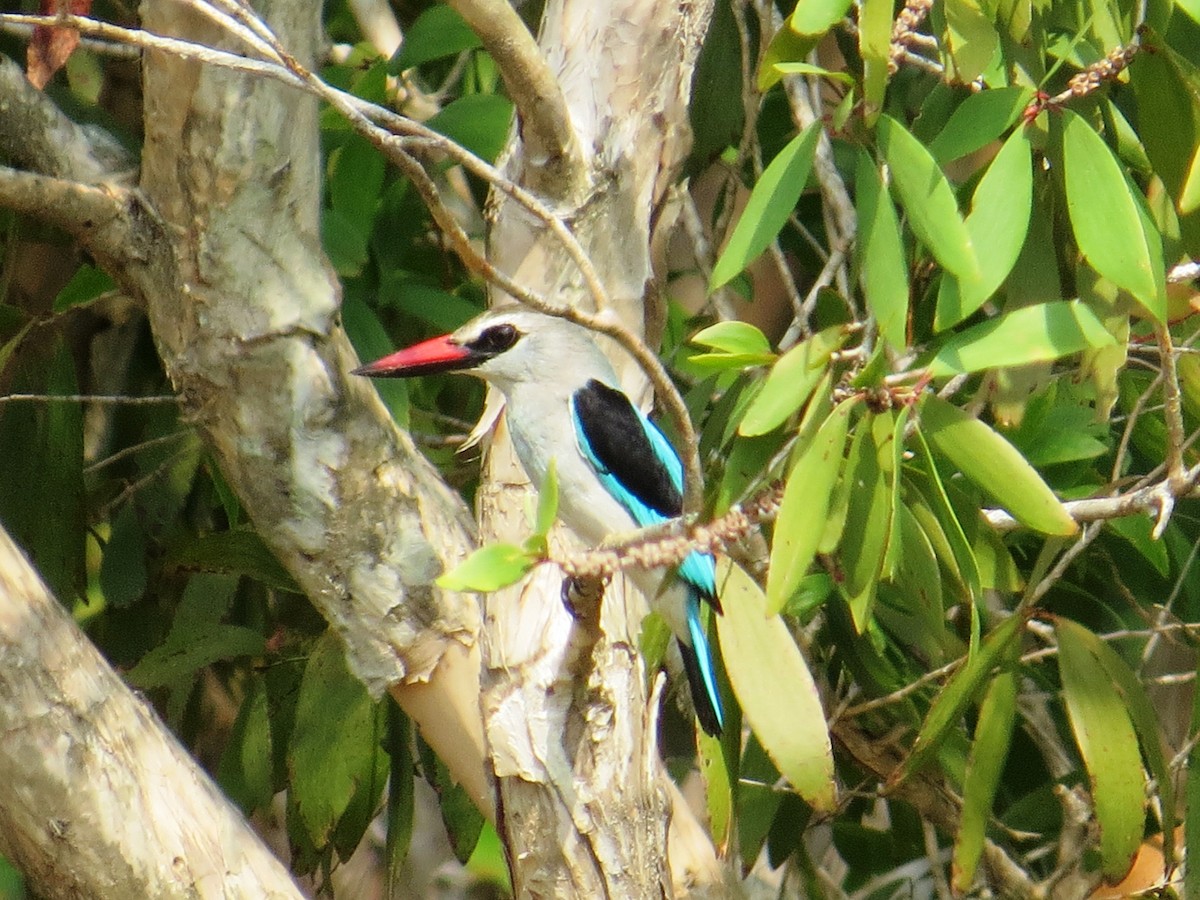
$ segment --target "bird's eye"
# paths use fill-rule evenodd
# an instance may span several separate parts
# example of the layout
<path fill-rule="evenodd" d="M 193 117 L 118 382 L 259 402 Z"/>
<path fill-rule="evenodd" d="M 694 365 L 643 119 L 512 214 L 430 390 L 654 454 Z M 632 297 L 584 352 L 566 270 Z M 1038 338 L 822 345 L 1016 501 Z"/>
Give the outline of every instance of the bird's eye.
<path fill-rule="evenodd" d="M 502 323 L 486 329 L 472 345 L 475 350 L 491 354 L 498 354 L 511 348 L 517 341 L 521 334 L 512 324 Z"/>

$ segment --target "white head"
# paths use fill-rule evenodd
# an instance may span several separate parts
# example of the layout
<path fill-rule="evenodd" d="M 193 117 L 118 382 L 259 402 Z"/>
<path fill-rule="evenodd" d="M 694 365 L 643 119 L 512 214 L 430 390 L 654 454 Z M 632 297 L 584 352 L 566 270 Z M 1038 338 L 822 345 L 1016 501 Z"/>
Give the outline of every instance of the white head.
<path fill-rule="evenodd" d="M 487 311 L 468 322 L 450 335 L 432 339 L 399 351 L 356 370 L 356 374 L 378 377 L 406 377 L 450 371 L 461 371 L 484 379 L 507 395 L 519 385 L 539 385 L 561 387 L 572 391 L 592 378 L 616 385 L 612 369 L 587 329 L 561 318 L 550 316 L 517 306 L 507 306 Z"/>

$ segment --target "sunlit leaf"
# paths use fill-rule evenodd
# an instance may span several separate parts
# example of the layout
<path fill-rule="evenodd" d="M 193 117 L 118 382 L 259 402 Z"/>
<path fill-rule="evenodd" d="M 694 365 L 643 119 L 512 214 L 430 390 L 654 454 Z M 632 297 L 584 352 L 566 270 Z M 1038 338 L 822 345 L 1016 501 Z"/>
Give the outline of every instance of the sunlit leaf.
<path fill-rule="evenodd" d="M 826 78 L 848 84 L 853 83 L 853 78 L 845 72 L 832 71 L 804 62 L 774 63 L 774 70 L 781 75 L 790 75 L 795 74 Z"/>
<path fill-rule="evenodd" d="M 976 0 L 946 0 L 945 11 L 950 57 L 953 63 L 957 80 L 963 84 L 973 82 L 986 69 L 1000 47 L 999 37 L 993 24 L 994 12 L 988 7 L 985 11 Z"/>
<path fill-rule="evenodd" d="M 908 266 L 897 215 L 889 193 L 883 184 L 878 170 L 866 152 L 859 152 L 855 182 L 859 233 L 856 248 L 862 285 L 868 307 L 877 322 L 881 335 L 896 350 L 903 350 L 907 344 L 906 329 L 909 300 Z"/>
<path fill-rule="evenodd" d="M 935 160 L 920 142 L 897 121 L 887 116 L 880 116 L 876 132 L 879 146 L 890 167 L 893 179 L 914 232 L 941 265 L 956 276 L 966 279 L 977 279 L 981 276 L 976 252 L 958 207 L 954 193 Z"/>
<path fill-rule="evenodd" d="M 936 161 L 943 165 L 974 152 L 995 140 L 1016 121 L 1034 95 L 1028 88 L 1006 87 L 986 90 L 971 94 L 956 108 L 948 121 L 928 147 Z"/>
<path fill-rule="evenodd" d="M 749 323 L 738 321 L 726 321 L 709 326 L 691 337 L 689 343 L 711 348 L 726 354 L 771 354 L 770 343 L 760 330 Z"/>
<path fill-rule="evenodd" d="M 1094 651 L 1094 642 L 1085 638 L 1086 628 L 1060 617 L 1055 624 L 1059 652 L 1058 659 L 1068 717 L 1089 778 L 1095 815 L 1100 829 L 1099 847 L 1103 872 L 1110 881 L 1118 880 L 1128 871 L 1143 836 L 1145 811 L 1145 778 L 1135 733 L 1127 703 L 1115 687 L 1111 675 L 1099 661 Z"/>
<path fill-rule="evenodd" d="M 995 157 L 975 190 L 971 213 L 965 222 L 974 246 L 989 248 L 979 258 L 980 277 L 976 279 L 942 278 L 935 317 L 935 331 L 951 327 L 974 313 L 1003 283 L 1017 261 L 1024 244 L 1030 221 L 1033 181 L 1030 143 L 1023 129 L 1017 129 Z"/>
<path fill-rule="evenodd" d="M 520 546 L 504 543 L 498 543 L 486 546 L 475 551 L 452 570 L 440 576 L 436 581 L 437 585 L 445 590 L 490 592 L 517 583 L 539 560 Z"/>
<path fill-rule="evenodd" d="M 746 436 L 758 436 L 774 430 L 807 401 L 822 378 L 831 355 L 845 341 L 846 333 L 843 328 L 837 327 L 822 331 L 797 345 L 780 357 L 772 368 L 762 388 L 747 409 L 739 426 L 739 433 Z"/>
<path fill-rule="evenodd" d="M 921 431 L 933 449 L 948 459 L 970 480 L 988 493 L 1016 519 L 1026 526 L 1048 534 L 1067 535 L 1074 534 L 1078 526 L 1040 476 L 1008 441 L 984 423 L 936 396 L 926 395 L 921 405 Z"/>
<path fill-rule="evenodd" d="M 794 594 L 812 562 L 826 526 L 829 503 L 835 481 L 840 470 L 850 414 L 855 404 L 844 402 L 835 408 L 797 460 L 789 476 L 776 522 L 767 581 L 767 610 L 771 615 L 779 612 Z"/>
<path fill-rule="evenodd" d="M 1163 836 L 1164 856 L 1170 864 L 1174 857 L 1174 830 L 1173 826 L 1175 805 L 1173 775 L 1163 751 L 1159 715 L 1138 676 L 1114 649 L 1092 632 L 1070 620 L 1061 619 L 1057 626 L 1060 637 L 1064 629 L 1072 631 L 1072 637 L 1096 658 L 1109 680 L 1119 692 L 1136 733 L 1150 772 L 1156 781 L 1162 809 L 1168 818 Z"/>
<path fill-rule="evenodd" d="M 797 5 L 788 21 L 791 31 L 803 36 L 821 36 L 844 18 L 851 4 L 849 0 L 812 0 Z"/>
<path fill-rule="evenodd" d="M 1052 360 L 1084 350 L 1110 346 L 1114 339 L 1090 308 L 1079 301 L 1061 301 L 1016 309 L 955 335 L 940 348 L 931 361 L 929 371 L 935 377 Z"/>
<path fill-rule="evenodd" d="M 708 289 L 713 291 L 725 284 L 747 267 L 773 241 L 787 221 L 806 185 L 822 125 L 819 120 L 812 123 L 784 147 L 765 169 L 754 188 L 726 246 L 714 266 Z"/>
<path fill-rule="evenodd" d="M 835 808 L 836 798 L 832 751 L 824 711 L 811 673 L 787 626 L 778 615 L 767 615 L 765 596 L 752 579 L 739 568 L 722 559 L 718 564 L 718 579 L 724 604 L 739 614 L 718 616 L 716 621 L 726 669 L 746 719 L 780 773 L 806 802 L 818 811 L 829 812 Z"/>
<path fill-rule="evenodd" d="M 1063 164 L 1068 209 L 1073 230 L 1081 251 L 1095 270 L 1134 296 L 1155 317 L 1162 321 L 1165 313 L 1161 287 L 1156 281 L 1148 243 L 1137 201 L 1133 197 L 1119 162 L 1106 143 L 1084 118 L 1065 108 L 1062 113 Z"/>
<path fill-rule="evenodd" d="M 858 22 L 859 28 L 859 51 L 863 61 L 864 123 L 869 127 L 874 124 L 884 106 L 884 99 L 889 76 L 892 24 L 894 8 L 890 0 L 863 0 L 859 10 Z"/>
<path fill-rule="evenodd" d="M 538 502 L 534 525 L 534 532 L 538 535 L 547 535 L 557 516 L 559 501 L 559 489 L 556 459 L 551 458 L 542 482 L 538 495 Z"/>

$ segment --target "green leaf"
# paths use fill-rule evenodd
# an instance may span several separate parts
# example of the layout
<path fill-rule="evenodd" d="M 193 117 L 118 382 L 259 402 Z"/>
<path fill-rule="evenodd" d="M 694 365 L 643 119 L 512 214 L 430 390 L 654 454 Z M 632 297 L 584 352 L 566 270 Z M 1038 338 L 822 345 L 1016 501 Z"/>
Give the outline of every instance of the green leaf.
<path fill-rule="evenodd" d="M 148 652 L 126 676 L 130 683 L 141 688 L 169 686 L 218 661 L 262 655 L 265 650 L 265 640 L 259 632 L 244 627 L 217 623 L 212 623 L 203 628 L 189 629 L 186 638 L 174 638 Z"/>
<path fill-rule="evenodd" d="M 863 64 L 864 122 L 868 127 L 874 124 L 883 106 L 889 75 L 891 37 L 894 8 L 891 0 L 863 0 L 859 15 L 859 50 Z"/>
<path fill-rule="evenodd" d="M 412 840 L 414 825 L 415 795 L 414 784 L 414 759 L 412 749 L 411 722 L 394 701 L 388 704 L 388 752 L 391 762 L 387 803 L 386 872 L 387 889 L 385 895 L 388 899 L 400 897 L 407 882 L 402 874 Z"/>
<path fill-rule="evenodd" d="M 130 503 L 122 509 L 113 524 L 111 535 L 105 546 L 99 576 L 100 585 L 106 601 L 118 608 L 129 606 L 141 597 L 146 589 L 148 577 L 146 567 L 146 538 L 134 506 Z"/>
<path fill-rule="evenodd" d="M 1090 308 L 1079 301 L 1059 301 L 1016 309 L 957 334 L 941 347 L 930 362 L 929 371 L 935 377 L 1050 361 L 1083 350 L 1111 346 L 1115 341 Z"/>
<path fill-rule="evenodd" d="M 718 562 L 718 582 L 726 609 L 737 612 L 717 617 L 717 627 L 726 670 L 748 724 L 783 777 L 787 779 L 799 795 L 817 811 L 831 812 L 837 803 L 831 746 L 823 709 L 810 671 L 787 626 L 778 615 L 768 615 L 764 594 L 745 572 L 723 559 Z"/>
<path fill-rule="evenodd" d="M 360 273 L 368 258 L 368 233 L 352 218 L 337 210 L 328 207 L 321 212 L 321 232 L 322 244 L 336 272 L 343 277 L 354 277 Z"/>
<path fill-rule="evenodd" d="M 266 687 L 261 675 L 252 674 L 247 684 L 246 692 L 220 762 L 217 777 L 222 789 L 246 815 L 266 806 L 274 795 L 270 717 Z"/>
<path fill-rule="evenodd" d="M 710 292 L 729 282 L 763 252 L 786 223 L 807 183 L 822 123 L 815 121 L 786 145 L 765 169 L 753 190 L 724 250 L 714 266 L 709 285 Z"/>
<path fill-rule="evenodd" d="M 859 425 L 860 429 L 866 428 L 870 431 L 855 442 L 846 463 L 845 481 L 849 484 L 849 501 L 840 549 L 843 577 L 841 585 L 854 616 L 854 623 L 860 634 L 864 633 L 870 620 L 876 587 L 881 575 L 891 540 L 894 521 L 895 472 L 893 466 L 892 437 L 896 417 L 889 411 L 866 417 Z"/>
<path fill-rule="evenodd" d="M 844 343 L 846 336 L 845 328 L 835 327 L 818 333 L 789 350 L 775 362 L 762 388 L 747 409 L 738 429 L 739 434 L 752 437 L 768 433 L 780 425 L 807 401 L 824 375 L 832 353 Z"/>
<path fill-rule="evenodd" d="M 941 265 L 951 273 L 963 279 L 976 280 L 981 274 L 971 237 L 959 212 L 954 192 L 929 151 L 897 121 L 887 116 L 880 116 L 876 132 L 878 144 L 891 169 L 893 179 L 914 232 Z"/>
<path fill-rule="evenodd" d="M 776 520 L 766 592 L 768 614 L 777 614 L 796 592 L 814 557 L 826 527 L 830 500 L 842 461 L 850 413 L 855 404 L 847 401 L 836 407 L 798 458 L 791 472 Z"/>
<path fill-rule="evenodd" d="M 763 54 L 757 76 L 757 86 L 760 93 L 765 93 L 780 80 L 781 74 L 776 68 L 777 64 L 804 60 L 816 46 L 817 38 L 800 36 L 790 28 L 782 28 L 777 30 Z M 725 69 L 722 76 L 726 77 L 729 70 Z"/>
<path fill-rule="evenodd" d="M 539 561 L 537 557 L 530 554 L 523 548 L 512 544 L 499 543 L 486 546 L 475 551 L 456 567 L 438 578 L 435 583 L 445 590 L 490 592 L 516 583 Z"/>
<path fill-rule="evenodd" d="M 969 480 L 988 493 L 1016 519 L 1027 527 L 1049 534 L 1066 536 L 1076 533 L 1077 525 L 1038 473 L 1008 441 L 984 423 L 934 395 L 925 395 L 921 405 L 921 431 L 931 447 L 955 465 Z"/>
<path fill-rule="evenodd" d="M 956 108 L 943 128 L 929 145 L 929 150 L 938 163 L 944 165 L 978 150 L 995 140 L 1017 120 L 1034 95 L 1028 88 L 1006 87 L 981 91 L 970 95 Z"/>
<path fill-rule="evenodd" d="M 470 94 L 452 101 L 426 122 L 429 127 L 446 136 L 488 162 L 494 162 L 507 140 L 513 113 L 513 104 L 507 98 L 493 94 Z"/>
<path fill-rule="evenodd" d="M 878 324 L 880 333 L 893 349 L 902 350 L 907 346 L 906 326 L 909 301 L 909 284 L 907 260 L 896 212 L 877 167 L 866 152 L 859 152 L 855 179 L 859 233 L 856 248 L 860 277 L 868 308 Z"/>
<path fill-rule="evenodd" d="M 1156 782 L 1162 809 L 1168 819 L 1163 834 L 1164 855 L 1169 864 L 1174 858 L 1174 816 L 1175 804 L 1173 774 L 1164 755 L 1158 714 L 1139 677 L 1113 648 L 1089 630 L 1070 620 L 1062 619 L 1056 624 L 1060 631 L 1064 628 L 1073 632 L 1073 637 L 1096 658 L 1110 682 L 1120 694 L 1141 746 L 1142 753 Z"/>
<path fill-rule="evenodd" d="M 969 757 L 963 789 L 963 807 L 953 851 L 953 888 L 964 895 L 971 887 L 984 846 L 987 825 L 1007 758 L 1016 712 L 1017 674 L 1008 669 L 998 674 L 989 686 L 982 702 Z"/>
<path fill-rule="evenodd" d="M 1031 147 L 1023 128 L 1013 133 L 992 162 L 975 191 L 971 213 L 965 221 L 973 246 L 988 248 L 988 252 L 979 257 L 980 279 L 964 280 L 948 277 L 942 279 L 936 310 L 934 328 L 939 331 L 954 325 L 971 315 L 1001 286 L 1018 260 L 1029 228 L 1033 183 Z"/>
<path fill-rule="evenodd" d="M 450 6 L 445 4 L 436 4 L 423 11 L 406 31 L 403 43 L 389 64 L 389 70 L 392 75 L 433 60 L 455 55 L 463 51 L 482 47 L 481 42 L 459 14 Z"/>
<path fill-rule="evenodd" d="M 953 675 L 933 702 L 918 735 L 912 751 L 889 781 L 898 782 L 921 770 L 941 746 L 952 728 L 958 725 L 967 707 L 996 667 L 1002 662 L 1023 627 L 1024 619 L 1014 615 L 1005 619 L 984 639 L 978 652 L 968 657 L 964 665 Z"/>
<path fill-rule="evenodd" d="M 807 0 L 796 5 L 788 23 L 792 31 L 799 35 L 811 37 L 823 35 L 844 18 L 851 4 L 849 0 Z"/>
<path fill-rule="evenodd" d="M 726 354 L 753 355 L 771 355 L 771 348 L 767 339 L 759 329 L 749 323 L 738 321 L 725 321 L 707 327 L 690 338 L 689 343 L 714 349 Z"/>
<path fill-rule="evenodd" d="M 76 306 L 81 306 L 115 289 L 116 285 L 112 278 L 105 272 L 87 264 L 82 264 L 69 281 L 60 291 L 54 300 L 53 311 L 59 313 Z"/>
<path fill-rule="evenodd" d="M 346 667 L 344 648 L 339 638 L 330 630 L 315 644 L 304 671 L 295 712 L 295 718 L 287 753 L 293 799 L 311 843 L 320 848 L 333 841 L 344 814 L 361 804 L 361 797 L 377 797 L 383 778 L 378 769 L 383 754 L 378 743 L 383 732 L 384 706 L 372 701 L 365 687 Z"/>
<path fill-rule="evenodd" d="M 1095 270 L 1131 294 L 1159 321 L 1165 320 L 1165 298 L 1162 287 L 1157 282 L 1149 244 L 1138 203 L 1132 195 L 1124 171 L 1107 144 L 1084 119 L 1067 108 L 1062 113 L 1063 166 L 1069 216 L 1079 248 Z"/>
<path fill-rule="evenodd" d="M 331 159 L 331 172 L 328 183 L 332 208 L 349 221 L 355 223 L 365 236 L 370 234 L 379 205 L 383 187 L 386 166 L 382 154 L 363 137 L 357 134 L 351 134 L 343 145 L 336 150 Z"/>
<path fill-rule="evenodd" d="M 394 345 L 374 310 L 360 297 L 344 297 L 341 309 L 342 323 L 359 359 L 364 360 L 379 359 L 392 351 Z M 396 378 L 372 379 L 373 385 L 394 419 L 403 429 L 410 426 L 410 406 L 407 380 Z"/>
<path fill-rule="evenodd" d="M 848 73 L 831 71 L 818 66 L 803 62 L 774 63 L 774 70 L 781 75 L 791 75 L 795 74 L 826 78 L 847 84 L 853 84 L 853 79 Z"/>
<path fill-rule="evenodd" d="M 230 531 L 214 533 L 191 539 L 169 550 L 164 561 L 167 567 L 244 575 L 251 577 L 270 587 L 294 593 L 300 593 L 299 587 L 262 541 L 258 533 L 248 528 L 241 528 Z"/>
<path fill-rule="evenodd" d="M 1197 147 L 1188 168 L 1184 183 L 1178 201 L 1178 210 L 1181 215 L 1188 215 L 1200 208 L 1200 147 Z"/>
<path fill-rule="evenodd" d="M 452 850 L 459 861 L 465 864 L 472 854 L 480 838 L 485 819 L 471 800 L 465 789 L 451 777 L 445 765 L 433 752 L 425 741 L 418 739 L 418 747 L 422 770 L 426 780 L 438 796 L 440 812 Z"/>
<path fill-rule="evenodd" d="M 945 4 L 945 17 L 947 25 L 949 55 L 953 63 L 957 81 L 968 84 L 976 80 L 988 66 L 1000 47 L 999 37 L 993 24 L 994 12 L 985 11 L 976 0 L 948 0 Z"/>
<path fill-rule="evenodd" d="M 1068 717 L 1089 777 L 1095 816 L 1100 828 L 1100 852 L 1103 872 L 1109 881 L 1119 880 L 1129 869 L 1143 836 L 1145 811 L 1145 778 L 1135 733 L 1126 701 L 1114 686 L 1111 675 L 1099 661 L 1094 651 L 1096 641 L 1086 638 L 1086 629 L 1070 620 L 1058 619 L 1055 624 L 1059 653 L 1058 659 Z"/>

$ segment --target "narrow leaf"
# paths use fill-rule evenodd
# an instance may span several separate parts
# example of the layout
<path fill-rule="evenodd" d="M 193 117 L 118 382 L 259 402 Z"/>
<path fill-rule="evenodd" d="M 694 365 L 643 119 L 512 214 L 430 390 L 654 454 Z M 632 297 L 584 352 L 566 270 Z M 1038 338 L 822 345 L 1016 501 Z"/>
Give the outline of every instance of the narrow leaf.
<path fill-rule="evenodd" d="M 789 25 L 792 31 L 802 36 L 821 36 L 844 18 L 851 4 L 849 0 L 807 0 L 797 5 L 789 20 Z"/>
<path fill-rule="evenodd" d="M 810 671 L 787 626 L 778 615 L 767 616 L 765 596 L 752 579 L 739 568 L 724 560 L 718 563 L 718 581 L 726 607 L 737 612 L 717 617 L 718 632 L 726 669 L 746 719 L 780 773 L 806 802 L 819 811 L 831 812 L 837 804 L 832 752 L 824 711 Z"/>
<path fill-rule="evenodd" d="M 833 352 L 842 345 L 846 337 L 846 331 L 839 326 L 821 332 L 795 346 L 776 361 L 760 391 L 747 409 L 737 431 L 744 436 L 759 436 L 774 430 L 798 409 L 806 403 L 825 373 L 828 362 Z"/>
<path fill-rule="evenodd" d="M 1153 315 L 1161 321 L 1165 312 L 1159 301 L 1160 289 L 1156 281 L 1152 261 L 1137 202 L 1132 195 L 1121 165 L 1106 143 L 1087 121 L 1067 108 L 1062 113 L 1063 166 L 1069 216 L 1080 250 L 1095 270 L 1134 296 Z"/>
<path fill-rule="evenodd" d="M 934 377 L 1049 361 L 1084 350 L 1112 346 L 1114 339 L 1090 308 L 1080 301 L 1059 301 L 1016 309 L 955 335 L 939 349 L 930 364 L 929 371 Z"/>
<path fill-rule="evenodd" d="M 751 355 L 771 353 L 770 343 L 760 330 L 749 323 L 738 321 L 726 321 L 707 327 L 690 338 L 689 343 L 709 348 L 727 354 L 742 354 Z"/>
<path fill-rule="evenodd" d="M 953 851 L 953 886 L 957 892 L 965 894 L 970 889 L 983 851 L 987 824 L 1007 758 L 1016 713 L 1017 677 L 1015 671 L 1003 671 L 990 683 L 981 706 L 969 757 L 963 787 L 963 807 Z"/>
<path fill-rule="evenodd" d="M 1142 683 L 1125 661 L 1113 648 L 1090 631 L 1069 620 L 1061 620 L 1060 625 L 1075 632 L 1074 637 L 1095 656 L 1109 679 L 1120 693 L 1136 733 L 1149 769 L 1156 782 L 1162 809 L 1166 818 L 1163 833 L 1163 853 L 1169 868 L 1174 862 L 1174 820 L 1175 801 L 1173 776 L 1163 751 L 1158 715 Z"/>
<path fill-rule="evenodd" d="M 863 0 L 859 13 L 859 51 L 863 61 L 864 122 L 868 127 L 874 123 L 883 108 L 889 73 L 892 21 L 895 9 L 891 0 Z"/>
<path fill-rule="evenodd" d="M 1055 626 L 1059 649 L 1059 665 L 1068 717 L 1089 777 L 1095 815 L 1100 828 L 1100 850 L 1102 869 L 1108 881 L 1117 881 L 1128 871 L 1143 836 L 1145 811 L 1144 774 L 1135 734 L 1126 703 L 1094 653 L 1083 627 L 1069 620 L 1058 619 Z"/>
<path fill-rule="evenodd" d="M 983 640 L 980 650 L 955 673 L 933 702 L 918 735 L 912 751 L 890 781 L 897 782 L 920 770 L 932 757 L 953 727 L 958 725 L 968 705 L 995 668 L 1004 658 L 1023 625 L 1023 618 L 1010 615 Z"/>
<path fill-rule="evenodd" d="M 727 283 L 743 270 L 775 239 L 793 210 L 807 182 L 821 128 L 819 119 L 811 124 L 784 147 L 766 168 L 751 193 L 750 198 L 712 272 L 709 287 L 710 292 Z"/>
<path fill-rule="evenodd" d="M 1007 87 L 982 91 L 972 94 L 956 108 L 948 121 L 929 146 L 930 151 L 939 164 L 945 164 L 979 150 L 997 138 L 1016 121 L 1033 96 L 1028 88 Z"/>
<path fill-rule="evenodd" d="M 535 534 L 543 536 L 547 535 L 556 518 L 559 504 L 559 490 L 556 460 L 552 457 L 550 461 L 538 495 L 538 502 L 535 519 L 534 528 Z"/>
<path fill-rule="evenodd" d="M 1003 283 L 1018 260 L 1030 223 L 1033 182 L 1031 148 L 1024 129 L 1017 129 L 995 157 L 974 193 L 972 211 L 965 222 L 974 246 L 989 248 L 979 257 L 980 279 L 974 280 L 947 277 L 942 280 L 935 317 L 935 330 L 939 331 L 958 323 L 976 311 Z"/>
<path fill-rule="evenodd" d="M 486 546 L 475 551 L 453 569 L 436 579 L 436 584 L 445 590 L 490 592 L 517 583 L 539 560 L 518 545 L 499 543 Z"/>
<path fill-rule="evenodd" d="M 909 301 L 908 266 L 897 215 L 889 193 L 883 183 L 878 169 L 866 152 L 859 152 L 855 179 L 859 236 L 856 245 L 860 277 L 868 308 L 875 318 L 882 336 L 896 350 L 903 350 L 907 344 L 906 326 Z"/>
<path fill-rule="evenodd" d="M 958 207 L 954 193 L 941 169 L 925 147 L 897 121 L 887 116 L 881 116 L 877 126 L 877 141 L 891 169 L 894 182 L 914 232 L 943 267 L 962 279 L 978 279 L 980 275 L 976 252 Z"/>
<path fill-rule="evenodd" d="M 844 402 L 833 410 L 796 462 L 789 477 L 776 522 L 767 581 L 767 610 L 770 615 L 777 614 L 794 594 L 812 562 L 826 527 L 830 499 L 841 465 L 850 413 L 854 403 Z"/>
<path fill-rule="evenodd" d="M 950 461 L 971 481 L 989 494 L 1019 521 L 1028 527 L 1048 534 L 1071 535 L 1077 530 L 1077 525 L 1038 473 L 1008 441 L 984 423 L 936 396 L 926 395 L 921 406 L 921 430 L 931 447 Z"/>

